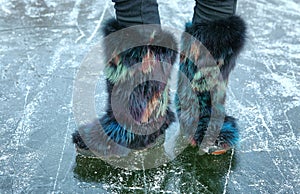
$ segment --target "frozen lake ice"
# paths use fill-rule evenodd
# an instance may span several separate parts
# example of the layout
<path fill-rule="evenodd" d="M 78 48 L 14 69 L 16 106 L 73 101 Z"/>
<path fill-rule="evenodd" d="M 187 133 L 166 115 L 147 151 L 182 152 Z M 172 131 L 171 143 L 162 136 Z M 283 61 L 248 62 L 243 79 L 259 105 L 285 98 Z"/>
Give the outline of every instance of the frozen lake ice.
<path fill-rule="evenodd" d="M 199 156 L 193 147 L 186 150 L 172 162 L 155 169 L 133 172 L 117 169 L 98 159 L 77 157 L 71 141 L 71 133 L 77 128 L 72 111 L 72 99 L 73 83 L 81 62 L 92 46 L 98 43 L 103 37 L 99 30 L 106 19 L 114 16 L 113 4 L 109 1 L 83 0 L 0 0 L 0 136 L 0 193 L 133 193 L 247 193 L 300 193 L 300 187 L 300 58 L 300 0 L 263 0 L 255 1 L 247 0 L 239 1 L 237 14 L 244 18 L 248 26 L 247 44 L 240 56 L 236 67 L 230 78 L 226 108 L 229 113 L 239 119 L 241 138 L 239 147 L 231 154 L 220 156 Z M 165 1 L 159 0 L 162 25 L 183 30 L 184 24 L 192 18 L 194 1 Z M 101 99 L 106 94 L 100 93 L 96 98 Z M 103 108 L 100 103 L 99 109 Z"/>

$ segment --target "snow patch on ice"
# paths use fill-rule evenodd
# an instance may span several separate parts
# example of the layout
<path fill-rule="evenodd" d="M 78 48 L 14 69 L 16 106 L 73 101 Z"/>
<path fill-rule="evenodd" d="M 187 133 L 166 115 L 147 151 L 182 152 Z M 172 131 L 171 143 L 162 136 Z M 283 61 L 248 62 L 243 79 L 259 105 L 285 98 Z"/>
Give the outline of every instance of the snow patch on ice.
<path fill-rule="evenodd" d="M 275 87 L 272 89 L 278 90 L 283 97 L 300 97 L 300 83 L 295 80 L 297 79 L 288 78 L 290 77 L 280 75 L 275 73 L 270 73 L 272 74 L 265 75 L 266 80 L 267 79 L 271 79 L 279 83 L 280 85 L 279 87 Z"/>

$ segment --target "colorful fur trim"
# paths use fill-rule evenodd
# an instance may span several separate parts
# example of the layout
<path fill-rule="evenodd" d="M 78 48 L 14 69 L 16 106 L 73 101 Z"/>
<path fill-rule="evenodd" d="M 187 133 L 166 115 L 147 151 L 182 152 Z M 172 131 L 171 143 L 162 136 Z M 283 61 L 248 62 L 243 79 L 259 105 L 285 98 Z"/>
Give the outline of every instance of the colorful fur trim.
<path fill-rule="evenodd" d="M 212 109 L 212 97 L 210 92 L 213 88 L 212 80 L 217 80 L 218 75 L 214 74 L 214 70 L 218 67 L 226 86 L 230 73 L 235 66 L 235 62 L 238 55 L 244 46 L 246 37 L 246 26 L 243 20 L 237 16 L 230 16 L 230 17 L 210 22 L 205 22 L 194 24 L 187 24 L 186 28 L 186 32 L 193 36 L 193 39 L 189 36 L 182 36 L 182 49 L 180 65 L 180 71 L 188 78 L 191 83 L 192 91 L 196 93 L 197 99 L 199 102 L 200 111 L 198 126 L 194 139 L 199 146 L 206 132 L 210 118 Z M 229 116 L 225 116 L 224 122 L 217 140 L 216 144 L 222 144 L 224 143 L 232 147 L 238 142 L 238 127 L 234 118 Z M 192 100 L 194 100 L 191 93 L 182 82 L 181 75 L 179 75 L 178 89 L 175 98 L 175 103 L 177 107 L 177 112 L 180 117 L 183 103 L 187 103 Z M 225 93 L 223 98 L 219 100 L 225 104 Z M 215 64 L 207 69 L 207 64 Z M 180 101 L 179 96 L 183 97 L 184 101 Z M 200 41 L 202 43 L 198 44 L 196 40 Z M 214 60 L 212 63 L 210 58 Z M 220 107 L 220 109 L 224 109 L 224 107 Z M 209 54 L 211 57 L 207 57 Z"/>
<path fill-rule="evenodd" d="M 128 33 L 123 33 L 119 30 L 126 28 L 119 24 L 116 20 L 112 19 L 107 22 L 104 27 L 103 32 L 106 37 L 104 41 L 104 45 L 108 62 L 109 61 L 104 71 L 106 78 L 108 97 L 108 101 L 106 113 L 99 121 L 103 130 L 108 137 L 116 143 L 122 146 L 133 149 L 142 149 L 154 143 L 158 137 L 162 135 L 171 123 L 175 121 L 175 116 L 169 107 L 169 88 L 167 83 L 171 73 L 171 69 L 176 59 L 177 51 L 177 45 L 175 40 L 171 34 L 164 32 L 160 29 L 154 29 L 150 36 L 143 32 L 143 27 L 139 30 L 133 29 Z M 118 122 L 112 106 L 113 101 L 112 92 L 118 94 L 118 99 L 124 99 L 129 97 L 129 111 L 120 116 L 126 120 L 133 119 L 135 125 L 141 125 L 154 123 L 159 120 L 163 124 L 152 133 L 144 135 L 132 133 L 132 124 L 123 124 Z M 89 149 L 85 142 L 91 142 L 95 144 L 87 133 L 90 131 L 83 128 L 80 131 L 73 134 L 73 142 L 81 149 Z M 147 75 L 154 74 L 159 71 L 164 73 L 164 80 L 167 82 L 163 82 L 152 80 L 147 80 Z M 142 39 L 144 43 L 140 46 L 127 49 L 128 41 L 135 41 L 132 39 Z M 122 39 L 116 39 L 111 38 L 114 32 L 118 32 L 122 35 Z M 122 85 L 134 86 L 133 91 L 128 91 L 122 87 L 117 86 Z M 158 46 L 162 43 L 169 45 L 169 48 Z M 135 86 L 135 84 L 137 80 L 139 84 Z M 171 64 L 166 66 L 164 63 Z M 92 127 L 94 131 L 96 127 Z"/>

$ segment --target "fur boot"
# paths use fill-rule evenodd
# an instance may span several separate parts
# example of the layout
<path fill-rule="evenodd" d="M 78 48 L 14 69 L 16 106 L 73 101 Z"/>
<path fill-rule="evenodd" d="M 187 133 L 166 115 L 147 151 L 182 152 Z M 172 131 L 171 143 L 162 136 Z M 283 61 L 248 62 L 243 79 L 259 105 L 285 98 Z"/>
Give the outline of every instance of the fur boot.
<path fill-rule="evenodd" d="M 170 77 L 172 66 L 176 59 L 177 43 L 171 34 L 164 32 L 159 28 L 155 28 L 150 32 L 142 27 L 139 29 L 135 28 L 125 32 L 121 31 L 126 28 L 113 19 L 107 22 L 103 30 L 105 36 L 104 45 L 108 64 L 106 65 L 105 72 L 108 97 L 106 114 L 96 122 L 94 124 L 83 126 L 73 134 L 73 141 L 78 149 L 84 150 L 88 150 L 92 147 L 93 152 L 99 151 L 103 141 L 112 141 L 120 146 L 130 149 L 140 150 L 149 147 L 154 144 L 159 137 L 162 136 L 171 123 L 175 121 L 175 116 L 169 107 L 169 93 L 168 80 Z M 139 45 L 129 48 L 127 47 L 138 39 L 143 41 Z M 114 32 L 118 33 L 119 38 L 116 41 L 113 37 Z M 100 129 L 104 135 L 93 135 L 93 133 L 99 133 Z M 148 133 L 143 131 L 151 128 L 152 132 Z M 168 45 L 168 48 L 160 46 L 158 45 Z M 114 107 L 121 110 L 114 110 Z M 105 135 L 109 140 L 104 139 Z M 124 103 L 129 105 L 124 107 Z M 135 132 L 140 130 L 140 134 Z"/>
<path fill-rule="evenodd" d="M 197 130 L 192 140 L 192 144 L 200 145 L 207 130 L 211 118 L 212 110 L 212 103 L 211 88 L 209 83 L 209 77 L 214 76 L 216 77 L 220 75 L 213 75 L 213 73 L 204 71 L 209 65 L 213 64 L 214 65 L 208 68 L 218 68 L 226 89 L 230 73 L 235 66 L 236 59 L 238 55 L 243 47 L 245 42 L 246 26 L 243 20 L 237 16 L 231 16 L 226 18 L 210 21 L 204 21 L 197 23 L 186 25 L 186 32 L 194 38 L 187 36 L 182 36 L 182 52 L 180 62 L 180 71 L 187 77 L 191 84 L 192 90 L 196 95 L 199 102 L 199 118 Z M 214 147 L 211 147 L 210 153 L 217 154 L 223 153 L 234 146 L 235 146 L 239 138 L 238 129 L 235 118 L 225 115 L 224 122 Z M 181 82 L 181 77 L 179 76 L 178 88 L 175 100 L 178 115 L 181 116 L 182 106 L 192 100 L 191 93 Z M 221 101 L 224 106 L 219 108 L 224 110 L 225 96 L 225 92 Z M 209 55 L 214 60 L 211 62 Z M 197 40 L 202 44 L 196 44 Z M 180 100 L 179 96 L 186 100 Z"/>

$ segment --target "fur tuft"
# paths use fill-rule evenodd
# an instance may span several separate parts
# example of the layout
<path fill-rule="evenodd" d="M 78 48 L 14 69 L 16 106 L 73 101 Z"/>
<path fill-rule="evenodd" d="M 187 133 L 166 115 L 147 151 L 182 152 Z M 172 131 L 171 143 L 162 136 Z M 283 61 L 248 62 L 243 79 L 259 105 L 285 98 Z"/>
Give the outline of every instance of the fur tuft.
<path fill-rule="evenodd" d="M 224 60 L 224 64 L 221 69 L 222 74 L 224 79 L 227 80 L 230 72 L 232 71 L 235 66 L 235 60 L 237 56 L 240 52 L 244 46 L 246 41 L 246 25 L 243 19 L 238 16 L 230 16 L 230 17 L 213 21 L 211 22 L 207 21 L 199 23 L 194 24 L 188 23 L 186 26 L 186 32 L 190 34 L 202 43 L 212 55 L 216 61 L 222 59 Z"/>
<path fill-rule="evenodd" d="M 230 16 L 230 17 L 223 19 L 216 20 L 212 22 L 204 22 L 190 25 L 189 23 L 186 27 L 186 31 L 196 38 L 210 51 L 214 58 L 218 59 L 223 57 L 227 55 L 237 55 L 243 47 L 245 43 L 246 35 L 246 25 L 244 21 L 238 16 Z"/>
<path fill-rule="evenodd" d="M 239 139 L 239 133 L 237 123 L 235 118 L 230 116 L 226 116 L 222 127 L 218 141 L 220 141 L 217 143 L 225 143 L 223 142 L 230 144 L 228 145 L 232 147 L 234 146 L 238 143 Z"/>
<path fill-rule="evenodd" d="M 236 119 L 230 116 L 225 116 L 224 122 L 222 127 L 220 131 L 220 133 L 216 142 L 216 146 L 217 145 L 225 143 L 229 145 L 228 146 L 232 147 L 236 145 L 238 143 L 239 139 L 239 134 L 238 127 L 236 123 Z M 194 139 L 197 143 L 199 145 L 200 145 L 205 135 L 206 131 L 207 128 L 210 121 L 210 118 L 208 117 L 204 117 L 199 120 L 199 121 L 197 130 L 195 134 Z"/>
<path fill-rule="evenodd" d="M 72 135 L 72 142 L 78 146 L 78 148 L 86 150 L 88 150 L 88 148 L 82 139 L 77 129 Z"/>
<path fill-rule="evenodd" d="M 104 35 L 104 36 L 108 36 L 110 34 L 114 32 L 116 32 L 120 30 L 125 28 L 125 26 L 120 24 L 119 23 L 118 21 L 112 18 L 112 19 L 107 20 L 104 24 L 104 26 L 102 30 L 102 31 Z"/>

